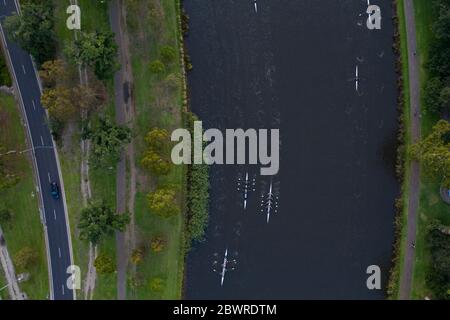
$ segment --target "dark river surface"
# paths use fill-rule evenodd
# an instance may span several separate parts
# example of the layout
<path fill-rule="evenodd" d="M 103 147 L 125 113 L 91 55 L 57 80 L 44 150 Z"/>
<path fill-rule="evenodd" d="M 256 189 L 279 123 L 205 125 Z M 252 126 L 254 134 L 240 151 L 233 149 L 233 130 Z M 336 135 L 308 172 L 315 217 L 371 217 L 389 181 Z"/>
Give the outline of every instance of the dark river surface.
<path fill-rule="evenodd" d="M 385 298 L 394 238 L 394 200 L 400 191 L 394 172 L 397 123 L 396 96 L 396 76 L 394 70 L 392 9 L 390 0 L 370 0 L 381 7 L 383 29 L 370 31 L 366 26 L 367 0 L 258 0 L 256 13 L 252 0 L 185 0 L 184 5 L 190 19 L 190 32 L 187 43 L 194 67 L 189 77 L 192 110 L 203 120 L 204 128 L 269 128 L 280 128 L 280 172 L 274 177 L 260 175 L 258 166 L 216 165 L 211 168 L 210 220 L 205 241 L 194 246 L 187 259 L 185 295 L 188 299 L 379 299 Z M 368 290 L 366 270 L 371 264 L 381 267 L 382 290 Z M 243 194 L 237 184 L 248 173 L 255 186 L 250 188 L 248 207 L 243 209 Z M 268 224 L 263 206 L 271 181 L 273 185 L 275 205 Z M 222 287 L 220 271 L 226 248 L 230 263 Z M 357 93 L 354 79 L 357 65 L 361 79 Z"/>

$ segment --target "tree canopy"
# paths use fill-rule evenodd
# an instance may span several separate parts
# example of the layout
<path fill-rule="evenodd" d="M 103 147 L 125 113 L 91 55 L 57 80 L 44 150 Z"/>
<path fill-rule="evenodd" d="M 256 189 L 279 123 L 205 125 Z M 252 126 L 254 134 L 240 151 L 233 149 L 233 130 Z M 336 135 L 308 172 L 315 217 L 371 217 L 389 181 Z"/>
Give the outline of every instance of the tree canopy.
<path fill-rule="evenodd" d="M 176 191 L 171 188 L 162 188 L 148 194 L 147 199 L 149 208 L 153 213 L 157 215 L 165 218 L 173 216 L 180 213 L 180 208 L 176 201 Z"/>
<path fill-rule="evenodd" d="M 415 145 L 413 145 L 411 151 L 413 156 L 420 160 L 426 173 L 431 176 L 442 181 L 442 186 L 445 187 L 450 188 L 450 138 L 449 140 L 450 132 L 450 122 L 441 119 L 433 128 L 431 134 Z"/>
<path fill-rule="evenodd" d="M 110 32 L 102 32 L 90 33 L 82 32 L 79 38 L 66 47 L 66 52 L 71 59 L 76 63 L 85 65 L 89 67 L 93 68 L 95 75 L 101 80 L 109 79 L 119 67 L 117 60 L 117 51 L 118 47 L 114 38 L 114 33 Z"/>
<path fill-rule="evenodd" d="M 113 209 L 104 202 L 92 203 L 87 207 L 81 211 L 80 222 L 79 220 L 78 228 L 80 232 L 80 239 L 89 241 L 97 245 L 104 237 L 113 235 L 115 231 L 124 231 L 130 220 L 129 214 L 116 214 Z"/>
<path fill-rule="evenodd" d="M 59 86 L 61 87 L 50 88 L 44 89 L 43 93 L 41 97 L 41 102 L 44 108 L 46 108 L 49 112 L 50 116 L 60 121 L 64 122 L 74 117 L 77 111 L 71 90 L 65 87 Z"/>
<path fill-rule="evenodd" d="M 112 259 L 106 255 L 105 254 L 101 254 L 95 259 L 94 264 L 96 271 L 100 274 L 110 274 L 115 272 L 116 270 L 115 265 Z"/>
<path fill-rule="evenodd" d="M 131 133 L 130 129 L 124 126 L 117 126 L 108 119 L 100 119 L 97 126 L 87 132 L 86 137 L 90 139 L 92 144 L 91 155 L 91 162 L 93 165 L 98 167 L 103 166 L 114 165 L 120 158 L 121 149 L 123 145 L 131 141 Z"/>
<path fill-rule="evenodd" d="M 44 2 L 36 3 L 32 2 L 24 3 L 21 8 L 21 15 L 10 16 L 5 19 L 5 28 L 8 34 L 14 38 L 22 48 L 28 52 L 34 57 L 38 64 L 42 64 L 46 61 L 50 60 L 54 57 L 56 49 L 56 43 L 54 31 L 54 16 L 51 2 L 43 1 Z"/>

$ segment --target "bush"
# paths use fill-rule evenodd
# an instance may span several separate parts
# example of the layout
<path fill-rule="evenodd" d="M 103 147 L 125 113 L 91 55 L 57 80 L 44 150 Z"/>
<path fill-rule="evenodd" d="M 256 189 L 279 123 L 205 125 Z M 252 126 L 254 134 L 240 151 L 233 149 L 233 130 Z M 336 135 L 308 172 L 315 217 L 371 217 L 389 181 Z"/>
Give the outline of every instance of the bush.
<path fill-rule="evenodd" d="M 149 66 L 149 69 L 151 73 L 158 74 L 163 74 L 165 71 L 165 67 L 164 63 L 159 60 L 154 60 L 156 61 L 151 62 Z"/>
<path fill-rule="evenodd" d="M 165 282 L 162 278 L 158 277 L 154 277 L 156 278 L 151 279 L 149 284 L 150 290 L 154 292 L 159 293 L 163 291 L 165 287 Z"/>
<path fill-rule="evenodd" d="M 161 52 L 160 52 L 162 60 L 167 63 L 172 63 L 176 58 L 176 52 L 174 48 L 169 46 L 165 46 L 161 48 Z"/>
<path fill-rule="evenodd" d="M 151 241 L 151 248 L 154 253 L 158 253 L 162 251 L 164 249 L 166 241 L 162 238 L 164 237 L 154 237 Z"/>
<path fill-rule="evenodd" d="M 443 85 L 441 81 L 438 77 L 436 77 L 429 79 L 426 83 L 426 84 L 424 92 L 424 99 L 425 105 L 428 111 L 435 113 L 440 111 L 440 94 L 443 87 Z"/>
<path fill-rule="evenodd" d="M 100 274 L 110 274 L 115 272 L 115 265 L 112 259 L 105 255 L 106 254 L 100 254 L 95 260 L 94 265 L 96 269 L 96 271 Z"/>
<path fill-rule="evenodd" d="M 171 90 L 176 90 L 180 87 L 181 83 L 181 81 L 180 77 L 176 74 L 172 73 L 173 74 L 170 74 L 166 77 L 165 82 L 166 86 Z"/>
<path fill-rule="evenodd" d="M 6 209 L 0 209 L 0 226 L 5 226 L 10 224 L 13 217 L 13 216 L 10 210 Z"/>
<path fill-rule="evenodd" d="M 426 279 L 428 287 L 432 290 L 436 299 L 450 299 L 449 289 L 450 291 L 450 255 L 448 254 L 450 251 L 450 236 L 441 232 L 438 227 L 434 227 L 429 231 L 427 240 L 428 240 L 431 256 L 430 271 Z"/>
<path fill-rule="evenodd" d="M 31 267 L 36 264 L 38 260 L 38 256 L 36 252 L 36 251 L 29 247 L 24 247 L 15 255 L 14 260 L 15 265 L 18 269 L 20 271 L 28 268 Z"/>

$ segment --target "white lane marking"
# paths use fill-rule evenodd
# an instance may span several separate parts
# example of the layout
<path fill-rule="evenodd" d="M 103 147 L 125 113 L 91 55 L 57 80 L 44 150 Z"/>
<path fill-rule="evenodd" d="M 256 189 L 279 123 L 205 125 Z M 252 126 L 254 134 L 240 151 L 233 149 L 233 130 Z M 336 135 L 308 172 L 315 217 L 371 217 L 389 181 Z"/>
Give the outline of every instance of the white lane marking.
<path fill-rule="evenodd" d="M 62 294 L 65 295 L 65 289 L 63 284 L 62 287 Z"/>
<path fill-rule="evenodd" d="M 24 74 L 26 74 L 26 70 L 24 65 L 22 65 L 22 69 Z"/>
<path fill-rule="evenodd" d="M 54 220 L 57 220 L 56 211 L 54 208 Z"/>
<path fill-rule="evenodd" d="M 59 258 L 61 258 L 61 250 L 59 247 L 58 250 Z"/>
<path fill-rule="evenodd" d="M 32 101 L 33 109 L 36 110 L 36 107 L 34 99 Z"/>
<path fill-rule="evenodd" d="M 48 179 L 50 183 L 51 181 L 51 177 L 49 172 L 48 174 Z"/>
<path fill-rule="evenodd" d="M 40 136 L 42 146 L 44 146 L 44 143 L 43 138 L 44 137 Z"/>

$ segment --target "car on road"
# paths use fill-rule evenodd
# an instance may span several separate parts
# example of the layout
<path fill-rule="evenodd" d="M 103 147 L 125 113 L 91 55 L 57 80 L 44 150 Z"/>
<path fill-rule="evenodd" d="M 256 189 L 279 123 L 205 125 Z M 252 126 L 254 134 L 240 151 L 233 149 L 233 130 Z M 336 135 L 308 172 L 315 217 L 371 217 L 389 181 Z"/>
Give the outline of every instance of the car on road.
<path fill-rule="evenodd" d="M 58 200 L 60 197 L 60 193 L 58 184 L 56 182 L 52 182 L 50 185 L 51 189 L 51 194 L 54 199 Z"/>

